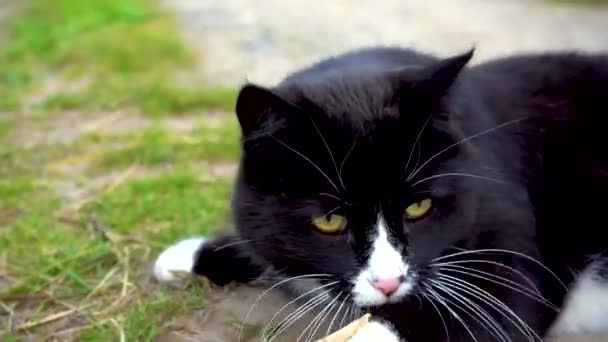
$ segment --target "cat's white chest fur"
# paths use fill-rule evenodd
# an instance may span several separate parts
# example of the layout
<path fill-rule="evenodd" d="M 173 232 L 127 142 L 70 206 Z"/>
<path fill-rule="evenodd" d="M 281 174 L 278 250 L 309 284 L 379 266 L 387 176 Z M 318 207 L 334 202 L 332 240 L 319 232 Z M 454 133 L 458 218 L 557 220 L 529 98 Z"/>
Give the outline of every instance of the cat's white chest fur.
<path fill-rule="evenodd" d="M 584 271 L 580 275 L 574 285 L 570 289 L 564 305 L 556 321 L 550 332 L 555 335 L 565 335 L 583 333 L 605 332 L 608 331 L 608 279 L 603 279 L 598 275 L 596 265 L 592 264 Z"/>

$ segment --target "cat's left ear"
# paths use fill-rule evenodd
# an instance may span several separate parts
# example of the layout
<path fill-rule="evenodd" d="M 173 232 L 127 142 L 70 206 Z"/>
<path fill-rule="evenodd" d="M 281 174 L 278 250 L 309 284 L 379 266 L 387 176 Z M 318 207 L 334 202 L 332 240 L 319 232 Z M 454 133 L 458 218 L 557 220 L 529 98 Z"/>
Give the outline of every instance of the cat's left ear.
<path fill-rule="evenodd" d="M 240 89 L 236 104 L 236 113 L 244 136 L 247 136 L 261 128 L 265 122 L 269 121 L 279 113 L 285 114 L 296 110 L 295 107 L 283 99 L 272 90 L 252 84 L 247 84 Z"/>

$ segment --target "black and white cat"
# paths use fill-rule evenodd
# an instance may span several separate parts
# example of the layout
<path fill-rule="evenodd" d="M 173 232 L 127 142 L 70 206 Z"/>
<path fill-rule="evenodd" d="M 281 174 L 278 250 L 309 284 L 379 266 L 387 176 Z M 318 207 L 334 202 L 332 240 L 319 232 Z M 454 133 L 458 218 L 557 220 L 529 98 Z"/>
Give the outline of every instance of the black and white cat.
<path fill-rule="evenodd" d="M 446 59 L 397 48 L 369 48 L 327 59 L 292 75 L 272 89 L 246 84 L 239 94 L 236 109 L 242 130 L 242 158 L 233 197 L 233 215 L 238 234 L 213 240 L 197 239 L 182 241 L 164 251 L 156 261 L 154 275 L 161 281 L 173 281 L 172 270 L 189 271 L 207 276 L 217 284 L 251 281 L 268 269 L 275 270 L 296 287 L 317 296 L 317 310 L 338 302 L 370 312 L 375 319 L 356 335 L 353 341 L 539 341 L 549 333 L 608 331 L 608 56 L 566 52 L 513 56 L 466 68 L 473 51 Z"/>

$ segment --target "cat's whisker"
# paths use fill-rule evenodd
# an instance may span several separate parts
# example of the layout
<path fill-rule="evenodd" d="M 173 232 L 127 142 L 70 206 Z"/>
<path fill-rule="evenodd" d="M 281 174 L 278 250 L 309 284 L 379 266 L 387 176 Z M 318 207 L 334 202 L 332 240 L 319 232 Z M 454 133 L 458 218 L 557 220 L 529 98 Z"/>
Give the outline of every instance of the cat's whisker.
<path fill-rule="evenodd" d="M 415 147 L 418 145 L 419 149 L 418 158 L 418 160 L 413 170 L 415 170 L 418 165 L 419 160 L 420 156 L 420 146 L 419 142 L 422 135 L 424 131 L 431 119 L 433 115 L 433 111 L 427 118 L 425 122 L 421 128 L 419 133 L 418 134 L 410 152 L 404 171 L 407 175 L 407 170 L 408 170 Z M 410 177 L 408 176 L 405 178 L 407 179 Z"/>
<path fill-rule="evenodd" d="M 499 262 L 489 260 L 473 259 L 467 259 L 463 260 L 457 260 L 438 263 L 432 263 L 431 266 L 440 267 L 445 266 L 449 266 L 465 264 L 474 263 L 488 264 L 507 269 L 511 272 L 515 273 L 523 279 L 530 287 L 535 293 L 540 294 L 540 290 L 536 286 L 534 282 L 525 274 L 523 272 L 516 269 L 512 267 Z M 460 267 L 465 267 L 464 265 Z"/>
<path fill-rule="evenodd" d="M 452 299 L 458 303 L 453 302 L 448 298 L 443 298 L 450 303 L 465 312 L 474 320 L 483 327 L 494 337 L 498 340 L 505 342 L 509 341 L 508 335 L 500 324 L 485 310 L 468 298 L 458 293 L 440 281 L 432 281 L 434 287 L 444 292 Z"/>
<path fill-rule="evenodd" d="M 324 306 L 319 312 L 318 311 L 314 317 L 302 331 L 296 340 L 296 342 L 299 342 L 301 338 L 302 338 L 310 328 L 312 333 L 312 326 L 314 326 L 323 315 L 326 310 L 331 306 L 329 305 Z M 306 339 L 307 342 L 309 340 L 310 334 L 309 335 Z"/>
<path fill-rule="evenodd" d="M 505 181 L 499 180 L 494 178 L 477 175 L 473 174 L 462 173 L 458 173 L 452 172 L 454 173 L 446 173 L 438 174 L 431 176 L 427 177 L 417 181 L 410 185 L 410 187 L 413 187 L 429 180 L 446 177 L 467 177 L 494 182 L 500 184 L 505 184 Z"/>
<path fill-rule="evenodd" d="M 357 137 L 356 136 L 351 147 L 343 159 L 340 166 L 338 174 L 339 175 L 339 179 L 341 182 L 344 189 L 346 190 L 346 188 L 342 180 L 343 179 L 342 176 L 343 169 L 346 162 L 352 151 L 353 151 L 357 141 Z"/>
<path fill-rule="evenodd" d="M 435 304 L 433 300 L 433 297 L 423 292 L 422 295 L 425 299 L 426 298 L 433 307 L 438 314 L 442 322 L 446 336 L 448 342 L 450 341 L 449 331 L 448 330 L 447 325 L 445 321 L 441 312 Z"/>
<path fill-rule="evenodd" d="M 465 294 L 469 295 L 492 308 L 519 330 L 522 334 L 528 338 L 528 340 L 534 341 L 533 337 L 526 326 L 522 326 L 523 321 L 519 320 L 519 317 L 513 313 L 513 315 L 510 314 L 510 309 L 503 303 L 497 299 L 489 299 L 485 296 L 481 296 L 478 292 L 473 291 L 465 285 L 459 284 L 455 284 L 450 282 L 445 279 L 441 279 L 441 283 L 448 288 L 450 288 L 455 291 L 457 290 L 461 291 L 461 296 Z M 514 321 L 511 316 L 515 317 L 519 322 Z M 502 331 L 502 324 L 501 329 Z"/>
<path fill-rule="evenodd" d="M 350 322 L 357 318 L 361 316 L 361 311 L 358 306 L 354 305 L 353 304 L 351 312 L 350 310 L 348 316 L 347 321 Z"/>
<path fill-rule="evenodd" d="M 458 289 L 464 292 L 465 288 L 467 293 L 473 296 L 493 308 L 516 327 L 520 332 L 531 340 L 543 341 L 542 340 L 535 331 L 516 314 L 510 307 L 488 292 L 475 285 L 461 279 L 444 274 L 439 276 L 445 286 L 450 286 L 454 289 Z"/>
<path fill-rule="evenodd" d="M 522 121 L 528 118 L 520 118 L 505 122 L 494 127 L 490 129 L 485 130 L 472 135 L 457 142 L 445 148 L 439 152 L 435 154 L 425 161 L 420 167 L 416 169 L 407 177 L 406 182 L 412 179 L 427 165 L 433 160 L 444 153 L 453 148 L 459 145 L 476 138 L 496 131 L 502 128 Z"/>
<path fill-rule="evenodd" d="M 329 292 L 330 294 L 331 289 L 328 289 L 317 295 L 312 298 L 285 317 L 282 321 L 277 324 L 278 328 L 274 331 L 272 331 L 272 335 L 268 340 L 268 336 L 262 339 L 266 342 L 271 342 L 279 336 L 300 319 L 310 311 L 316 307 L 327 301 L 330 297 Z"/>
<path fill-rule="evenodd" d="M 414 295 L 417 300 L 418 300 L 419 304 L 418 312 L 419 311 L 422 309 L 422 305 L 423 305 L 422 301 L 419 295 L 417 294 Z"/>
<path fill-rule="evenodd" d="M 534 258 L 523 253 L 509 250 L 501 249 L 477 249 L 475 250 L 468 250 L 455 253 L 439 257 L 432 260 L 434 262 L 444 260 L 452 257 L 465 255 L 472 254 L 495 253 L 502 253 L 514 255 L 521 257 L 530 261 L 536 264 L 541 267 L 552 275 L 560 284 L 568 292 L 568 288 L 555 273 L 541 262 Z"/>
<path fill-rule="evenodd" d="M 341 208 L 343 208 L 343 206 L 341 205 L 338 206 L 330 210 L 329 212 L 325 213 L 325 216 L 328 217 L 337 210 Z"/>
<path fill-rule="evenodd" d="M 475 342 L 479 342 L 478 340 L 465 322 L 446 302 L 446 298 L 442 296 L 436 291 L 431 287 L 427 287 L 426 290 L 427 293 L 434 298 L 442 305 L 446 308 L 451 315 L 460 323 Z"/>
<path fill-rule="evenodd" d="M 333 311 L 334 307 L 338 304 L 339 297 L 343 294 L 342 290 L 321 312 L 318 316 L 316 324 L 314 329 L 311 329 L 311 331 L 308 336 L 306 340 L 308 342 L 314 337 L 318 330 L 325 320 L 329 314 Z"/>
<path fill-rule="evenodd" d="M 336 191 L 338 193 L 340 193 L 340 190 L 327 174 L 324 172 L 322 170 L 319 166 L 310 159 L 298 151 L 288 145 L 281 140 L 273 136 L 270 136 L 286 148 L 295 153 L 301 157 L 313 166 L 323 175 Z"/>
<path fill-rule="evenodd" d="M 347 308 L 342 316 L 342 317 L 339 324 L 340 327 L 343 327 L 345 322 L 348 317 L 350 317 L 350 314 L 353 308 L 354 304 L 350 303 L 349 304 L 347 307 Z"/>
<path fill-rule="evenodd" d="M 247 324 L 249 317 L 255 307 L 261 299 L 274 289 L 281 285 L 294 280 L 307 278 L 311 278 L 332 277 L 328 274 L 309 274 L 307 275 L 303 275 L 291 277 L 280 281 L 270 287 L 261 293 L 256 299 L 248 311 L 240 328 L 237 342 L 241 340 L 244 326 Z"/>
<path fill-rule="evenodd" d="M 487 281 L 504 287 L 510 289 L 545 305 L 559 313 L 559 308 L 554 305 L 541 295 L 533 292 L 533 291 L 526 287 L 505 277 L 497 276 L 490 273 L 461 266 L 454 265 L 452 266 L 444 266 L 440 268 L 441 271 L 458 273 Z M 490 278 L 494 276 L 494 279 Z M 484 275 L 479 274 L 486 274 Z"/>
<path fill-rule="evenodd" d="M 421 144 L 421 142 L 419 142 L 418 145 L 418 151 L 416 163 L 414 166 L 414 168 L 415 170 L 418 166 L 420 162 L 420 159 L 422 155 Z"/>
<path fill-rule="evenodd" d="M 292 304 L 296 302 L 302 298 L 307 296 L 314 292 L 324 289 L 328 287 L 336 285 L 340 281 L 335 281 L 313 288 L 313 289 L 306 292 L 285 304 L 275 313 L 267 324 L 263 331 L 267 331 L 267 328 L 272 326 L 272 324 L 279 314 Z"/>
<path fill-rule="evenodd" d="M 331 151 L 327 142 L 323 135 L 311 116 L 310 117 L 311 123 L 312 123 L 319 136 L 323 142 L 331 158 L 337 176 L 341 184 L 343 189 L 345 190 L 343 181 L 342 181 L 336 162 L 332 152 Z"/>
<path fill-rule="evenodd" d="M 308 306 L 304 307 L 300 310 L 298 310 L 291 314 L 289 320 L 284 321 L 278 325 L 282 327 L 279 332 L 275 335 L 278 336 L 288 329 L 292 325 L 299 320 L 305 315 L 319 306 L 327 302 L 331 297 L 329 294 L 330 290 L 327 290 L 322 297 L 321 297 L 316 301 L 312 303 L 308 304 Z M 302 336 L 310 325 L 311 321 L 307 327 L 302 332 L 300 336 Z M 319 313 L 315 317 L 316 320 Z"/>
<path fill-rule="evenodd" d="M 339 197 L 329 193 L 321 193 L 317 194 L 320 196 L 324 196 L 332 198 L 338 201 L 341 201 L 341 197 L 340 199 Z"/>
<path fill-rule="evenodd" d="M 219 251 L 228 247 L 254 242 L 258 241 L 259 240 L 248 239 L 246 240 L 241 240 L 225 244 L 214 249 L 213 250 L 214 252 Z"/>
<path fill-rule="evenodd" d="M 355 310 L 353 312 L 353 317 L 350 319 L 353 320 L 360 317 L 362 315 L 362 311 L 359 307 L 355 307 Z"/>
<path fill-rule="evenodd" d="M 326 331 L 326 335 L 328 335 L 332 332 L 331 328 L 332 329 L 334 323 L 344 306 L 350 298 L 352 294 L 348 294 L 341 302 L 340 306 L 339 306 L 330 322 L 328 327 Z"/>

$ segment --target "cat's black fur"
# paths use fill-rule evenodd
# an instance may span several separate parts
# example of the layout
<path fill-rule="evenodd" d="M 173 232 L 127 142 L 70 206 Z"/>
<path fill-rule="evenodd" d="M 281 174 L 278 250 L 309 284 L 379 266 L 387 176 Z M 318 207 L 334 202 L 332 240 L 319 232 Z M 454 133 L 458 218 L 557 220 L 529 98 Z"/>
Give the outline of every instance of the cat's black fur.
<path fill-rule="evenodd" d="M 510 57 L 467 67 L 472 52 L 444 60 L 405 49 L 377 48 L 357 51 L 329 59 L 288 77 L 271 90 L 247 84 L 241 91 L 236 108 L 243 132 L 243 153 L 233 199 L 233 212 L 239 237 L 228 237 L 228 246 L 217 252 L 205 246 L 194 270 L 220 283 L 253 279 L 268 265 L 288 276 L 326 273 L 341 281 L 334 291 L 350 290 L 350 280 L 362 265 L 369 249 L 368 229 L 372 229 L 379 211 L 386 217 L 392 238 L 403 243 L 403 252 L 417 274 L 416 291 L 400 303 L 369 308 L 377 316 L 389 321 L 407 341 L 444 341 L 447 335 L 438 314 L 425 296 L 414 300 L 437 275 L 432 259 L 463 250 L 500 249 L 522 253 L 543 263 L 554 275 L 530 259 L 511 253 L 463 254 L 447 260 L 479 259 L 499 262 L 525 273 L 548 301 L 560 307 L 566 293 L 561 283 L 568 285 L 593 257 L 601 257 L 608 248 L 608 56 L 577 53 L 550 53 Z M 492 294 L 507 305 L 540 336 L 544 335 L 558 313 L 545 305 L 498 284 L 452 273 Z M 349 220 L 345 230 L 337 235 L 324 235 L 312 227 L 310 216 L 335 209 Z M 413 201 L 431 196 L 435 205 L 432 213 L 417 222 L 405 222 L 402 210 Z M 437 302 L 452 341 L 471 341 L 470 333 Z M 490 330 L 455 305 L 450 305 L 480 341 L 495 340 Z M 487 305 L 486 309 L 514 341 L 529 340 L 517 326 Z M 525 284 L 523 277 L 495 264 L 478 264 L 474 267 Z M 238 239 L 251 240 L 247 243 L 229 244 Z M 440 174 L 444 176 L 416 182 Z"/>

